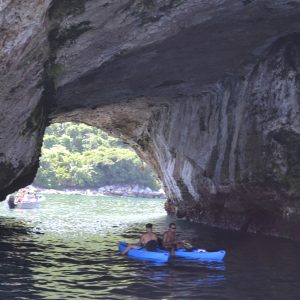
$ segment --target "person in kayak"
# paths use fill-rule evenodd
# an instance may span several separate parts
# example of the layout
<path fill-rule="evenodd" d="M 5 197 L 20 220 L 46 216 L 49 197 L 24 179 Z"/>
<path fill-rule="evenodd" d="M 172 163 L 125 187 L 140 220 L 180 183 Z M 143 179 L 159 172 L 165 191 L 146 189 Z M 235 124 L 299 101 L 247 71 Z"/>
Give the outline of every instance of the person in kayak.
<path fill-rule="evenodd" d="M 128 251 L 132 249 L 136 249 L 138 248 L 145 247 L 146 250 L 151 251 L 155 251 L 158 247 L 158 242 L 157 244 L 158 238 L 156 234 L 152 232 L 152 227 L 154 226 L 150 223 L 149 223 L 147 224 L 146 225 L 146 233 L 142 234 L 141 236 L 138 244 L 130 244 L 120 253 L 123 255 L 127 254 Z"/>
<path fill-rule="evenodd" d="M 171 250 L 171 254 L 174 255 L 175 250 L 176 250 L 183 247 L 193 247 L 185 240 L 177 241 L 176 238 L 176 225 L 175 223 L 171 223 L 169 224 L 169 228 L 163 235 L 163 248 L 166 249 Z"/>

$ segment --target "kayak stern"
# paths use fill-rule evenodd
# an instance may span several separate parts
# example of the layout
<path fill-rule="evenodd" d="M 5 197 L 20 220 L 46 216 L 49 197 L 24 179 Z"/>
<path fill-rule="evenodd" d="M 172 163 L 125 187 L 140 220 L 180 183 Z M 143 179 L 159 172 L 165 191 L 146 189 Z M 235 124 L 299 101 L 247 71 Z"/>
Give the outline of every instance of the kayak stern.
<path fill-rule="evenodd" d="M 141 248 L 136 249 L 132 249 L 128 251 L 127 255 L 130 257 L 143 260 L 147 260 L 157 262 L 168 262 L 170 257 L 170 253 L 166 251 L 161 250 L 153 251 L 149 251 L 141 247 Z M 119 251 L 122 252 L 126 248 L 128 244 L 124 242 L 119 242 L 118 247 Z"/>

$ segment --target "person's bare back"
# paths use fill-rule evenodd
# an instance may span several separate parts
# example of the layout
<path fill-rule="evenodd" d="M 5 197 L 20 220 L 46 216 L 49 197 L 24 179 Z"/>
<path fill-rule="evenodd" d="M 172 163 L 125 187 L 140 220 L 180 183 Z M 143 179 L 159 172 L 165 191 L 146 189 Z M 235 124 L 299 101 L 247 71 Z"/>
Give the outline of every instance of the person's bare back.
<path fill-rule="evenodd" d="M 156 234 L 152 232 L 146 232 L 146 233 L 142 235 L 140 239 L 140 243 L 145 246 L 148 242 L 152 240 L 157 241 L 158 239 Z"/>
<path fill-rule="evenodd" d="M 157 249 L 157 244 L 158 238 L 156 234 L 152 232 L 152 225 L 153 224 L 149 223 L 147 224 L 146 225 L 146 230 L 147 232 L 143 234 L 140 238 L 139 243 L 140 244 L 148 250 L 152 251 L 153 248 L 153 250 Z M 130 244 L 120 253 L 123 255 L 125 255 L 128 251 L 132 249 L 136 249 L 140 247 L 141 246 Z M 151 243 L 149 242 L 152 241 Z"/>

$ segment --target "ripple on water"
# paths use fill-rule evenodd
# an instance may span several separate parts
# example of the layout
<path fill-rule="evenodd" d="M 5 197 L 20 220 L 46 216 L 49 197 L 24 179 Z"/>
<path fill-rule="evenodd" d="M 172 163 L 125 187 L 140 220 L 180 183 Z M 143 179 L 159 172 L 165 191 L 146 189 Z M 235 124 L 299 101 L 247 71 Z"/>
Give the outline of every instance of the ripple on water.
<path fill-rule="evenodd" d="M 0 251 L 1 268 L 0 281 L 0 299 L 219 299 L 297 299 L 300 292 L 299 283 L 300 244 L 278 239 L 254 237 L 254 236 L 217 230 L 182 220 L 175 220 L 179 235 L 190 240 L 193 244 L 202 248 L 228 250 L 224 262 L 193 262 L 175 259 L 166 264 L 158 264 L 135 260 L 120 256 L 117 250 L 117 243 L 121 240 L 132 242 L 136 241 L 143 230 L 146 222 L 153 222 L 155 231 L 163 233 L 171 219 L 164 214 L 163 201 L 158 199 L 133 199 L 125 198 L 66 196 L 55 195 L 47 197 L 38 210 L 26 211 L 8 210 L 3 202 L 0 211 L 2 219 L 0 228 L 1 232 Z"/>

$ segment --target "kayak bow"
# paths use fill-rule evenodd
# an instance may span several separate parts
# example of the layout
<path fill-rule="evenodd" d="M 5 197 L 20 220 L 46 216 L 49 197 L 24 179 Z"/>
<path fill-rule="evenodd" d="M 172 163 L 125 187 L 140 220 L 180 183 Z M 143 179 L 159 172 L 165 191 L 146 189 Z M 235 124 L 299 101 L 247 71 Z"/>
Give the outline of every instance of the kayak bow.
<path fill-rule="evenodd" d="M 213 252 L 206 251 L 201 249 L 195 249 L 191 251 L 187 251 L 189 250 L 182 248 L 184 249 L 179 249 L 175 251 L 175 257 L 186 258 L 184 259 L 201 260 L 223 260 L 224 256 L 225 256 L 226 252 L 225 250 L 221 250 Z"/>

